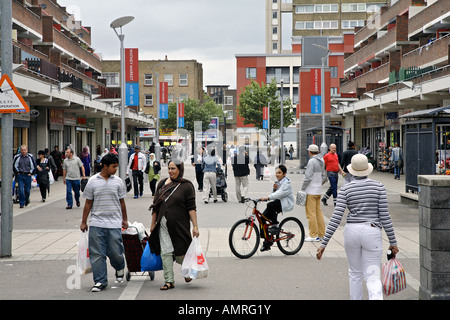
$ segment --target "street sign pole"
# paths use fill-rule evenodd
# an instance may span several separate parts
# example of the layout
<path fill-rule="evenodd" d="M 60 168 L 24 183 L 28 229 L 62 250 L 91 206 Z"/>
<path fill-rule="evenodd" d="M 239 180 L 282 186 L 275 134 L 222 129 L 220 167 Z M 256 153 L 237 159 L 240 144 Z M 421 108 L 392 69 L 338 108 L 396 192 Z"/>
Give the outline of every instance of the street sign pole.
<path fill-rule="evenodd" d="M 12 180 L 13 174 L 12 170 L 13 150 L 13 117 L 12 113 L 3 113 L 1 120 L 1 150 L 2 154 L 1 167 L 1 179 L 2 183 L 1 188 L 1 250 L 0 257 L 11 257 L 12 253 L 13 208 L 12 201 Z M 1 39 L 1 66 L 2 76 L 6 75 L 12 79 L 13 54 L 12 47 L 12 1 L 0 1 Z"/>

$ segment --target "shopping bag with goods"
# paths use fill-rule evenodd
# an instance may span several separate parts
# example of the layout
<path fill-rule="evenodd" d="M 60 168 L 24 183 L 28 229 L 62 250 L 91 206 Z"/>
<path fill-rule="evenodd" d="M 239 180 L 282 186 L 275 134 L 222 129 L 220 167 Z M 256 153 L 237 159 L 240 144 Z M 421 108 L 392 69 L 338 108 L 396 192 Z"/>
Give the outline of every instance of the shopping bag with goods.
<path fill-rule="evenodd" d="M 392 258 L 383 264 L 382 271 L 383 275 L 382 276 L 383 291 L 386 296 L 397 293 L 402 290 L 406 288 L 406 278 L 404 269 L 400 262 L 396 258 Z"/>
<path fill-rule="evenodd" d="M 183 277 L 188 278 L 195 279 L 199 279 L 206 278 L 208 275 L 209 268 L 201 247 L 198 237 L 194 237 L 187 251 L 182 264 L 181 269 L 181 273 Z"/>
<path fill-rule="evenodd" d="M 87 230 L 86 232 L 81 232 L 80 238 L 78 244 L 77 242 L 78 249 L 77 264 L 78 268 L 79 266 L 80 274 L 87 274 L 93 271 L 92 270 L 92 269 L 89 256 L 88 235 L 88 234 Z"/>
<path fill-rule="evenodd" d="M 149 242 L 147 242 L 143 253 L 141 259 L 141 271 L 158 271 L 163 269 L 161 256 L 151 252 Z"/>

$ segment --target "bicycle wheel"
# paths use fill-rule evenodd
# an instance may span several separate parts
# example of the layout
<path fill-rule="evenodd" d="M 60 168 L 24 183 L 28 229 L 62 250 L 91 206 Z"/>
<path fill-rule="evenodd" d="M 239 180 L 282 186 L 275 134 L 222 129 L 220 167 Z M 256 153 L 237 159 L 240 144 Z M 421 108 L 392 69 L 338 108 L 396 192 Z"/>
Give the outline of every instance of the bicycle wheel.
<path fill-rule="evenodd" d="M 303 224 L 297 218 L 293 217 L 287 217 L 281 221 L 280 226 L 280 230 L 278 239 L 276 241 L 277 245 L 281 252 L 287 255 L 291 255 L 295 254 L 302 248 L 304 241 L 305 236 Z"/>
<path fill-rule="evenodd" d="M 243 219 L 236 222 L 232 227 L 229 234 L 229 245 L 232 252 L 236 257 L 243 259 L 249 258 L 254 255 L 259 245 L 260 240 L 260 236 L 258 228 L 255 222 L 252 223 L 252 219 Z"/>

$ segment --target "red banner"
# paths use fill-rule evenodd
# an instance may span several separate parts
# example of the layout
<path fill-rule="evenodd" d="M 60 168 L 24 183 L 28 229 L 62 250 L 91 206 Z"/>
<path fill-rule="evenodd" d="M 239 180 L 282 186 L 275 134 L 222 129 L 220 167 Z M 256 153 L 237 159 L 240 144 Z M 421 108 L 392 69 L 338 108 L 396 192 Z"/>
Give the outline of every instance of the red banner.
<path fill-rule="evenodd" d="M 268 120 L 269 118 L 268 111 L 268 107 L 263 107 L 263 120 Z"/>
<path fill-rule="evenodd" d="M 167 104 L 168 102 L 168 82 L 160 82 L 159 89 L 160 104 Z"/>
<path fill-rule="evenodd" d="M 311 69 L 311 73 L 310 71 L 311 77 L 311 95 L 320 95 L 321 93 L 321 70 L 319 69 Z"/>
<path fill-rule="evenodd" d="M 136 48 L 132 49 L 125 49 L 125 71 L 126 77 L 125 81 L 128 82 L 139 82 L 139 65 L 138 50 L 139 49 Z"/>
<path fill-rule="evenodd" d="M 184 118 L 184 103 L 179 103 L 178 106 L 178 117 L 183 118 Z"/>

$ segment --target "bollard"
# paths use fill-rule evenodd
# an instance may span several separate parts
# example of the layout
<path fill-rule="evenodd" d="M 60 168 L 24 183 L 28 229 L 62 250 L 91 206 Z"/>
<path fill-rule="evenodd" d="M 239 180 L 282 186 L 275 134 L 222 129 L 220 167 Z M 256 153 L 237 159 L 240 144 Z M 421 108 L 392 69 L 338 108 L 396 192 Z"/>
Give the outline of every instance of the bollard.
<path fill-rule="evenodd" d="M 418 175 L 419 195 L 419 227 L 420 259 L 420 281 L 419 298 L 425 300 L 450 300 L 450 176 L 436 175 Z"/>

